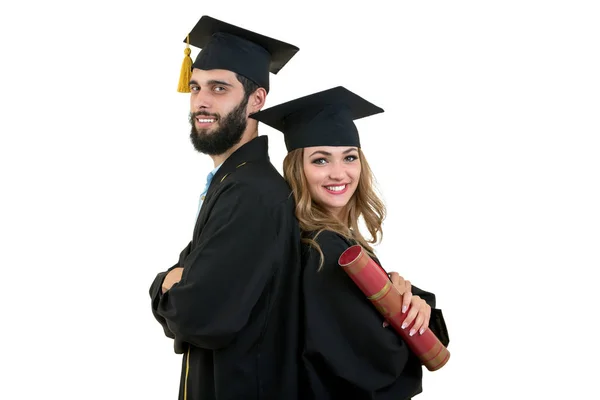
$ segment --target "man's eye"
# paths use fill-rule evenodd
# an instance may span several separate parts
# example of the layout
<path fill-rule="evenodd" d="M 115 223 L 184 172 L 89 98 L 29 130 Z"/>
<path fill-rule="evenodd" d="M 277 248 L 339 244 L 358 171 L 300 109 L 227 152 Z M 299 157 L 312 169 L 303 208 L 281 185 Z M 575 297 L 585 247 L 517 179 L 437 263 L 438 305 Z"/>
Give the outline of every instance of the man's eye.
<path fill-rule="evenodd" d="M 190 85 L 190 91 L 193 93 L 195 93 L 199 91 L 200 90 L 199 86 L 192 85 L 191 87 Z"/>
<path fill-rule="evenodd" d="M 219 86 L 215 86 L 213 90 L 216 92 L 222 92 L 226 90 L 225 87 Z"/>

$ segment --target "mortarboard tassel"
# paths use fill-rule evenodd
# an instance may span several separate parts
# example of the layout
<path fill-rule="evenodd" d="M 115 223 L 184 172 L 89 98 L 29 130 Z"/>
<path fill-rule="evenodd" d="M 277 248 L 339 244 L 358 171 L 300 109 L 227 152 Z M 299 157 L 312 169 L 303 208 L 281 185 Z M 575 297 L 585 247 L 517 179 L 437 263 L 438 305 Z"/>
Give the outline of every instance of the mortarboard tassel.
<path fill-rule="evenodd" d="M 185 56 L 181 68 L 180 77 L 177 91 L 181 93 L 190 93 L 189 84 L 191 77 L 192 64 L 192 60 L 190 56 L 191 51 L 189 47 L 189 34 L 187 37 L 186 49 L 185 47 L 184 52 Z"/>

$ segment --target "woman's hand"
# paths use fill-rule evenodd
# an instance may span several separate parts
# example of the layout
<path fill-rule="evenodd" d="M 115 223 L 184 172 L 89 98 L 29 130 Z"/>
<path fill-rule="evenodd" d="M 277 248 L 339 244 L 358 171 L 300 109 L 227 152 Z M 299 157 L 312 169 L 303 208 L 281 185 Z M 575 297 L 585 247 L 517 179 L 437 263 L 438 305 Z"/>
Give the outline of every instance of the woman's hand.
<path fill-rule="evenodd" d="M 389 276 L 394 286 L 402 296 L 402 313 L 408 313 L 403 323 L 402 329 L 408 328 L 414 320 L 415 324 L 408 333 L 412 337 L 417 331 L 422 335 L 428 327 L 431 314 L 431 307 L 422 299 L 418 296 L 413 296 L 411 290 L 411 285 L 410 281 L 405 279 L 396 272 L 391 272 Z M 385 327 L 390 326 L 388 322 L 384 321 L 383 326 Z"/>
<path fill-rule="evenodd" d="M 428 327 L 431 314 L 431 307 L 422 299 L 417 295 L 411 297 L 410 308 L 406 317 L 402 325 L 402 329 L 406 329 L 414 320 L 414 324 L 409 332 L 409 336 L 413 336 L 418 331 L 421 336 Z"/>
<path fill-rule="evenodd" d="M 406 280 L 396 272 L 392 272 L 387 275 L 390 277 L 391 281 L 394 286 L 399 292 L 403 297 L 402 313 L 405 313 L 411 303 L 412 294 L 411 291 L 411 284 L 409 280 Z"/>

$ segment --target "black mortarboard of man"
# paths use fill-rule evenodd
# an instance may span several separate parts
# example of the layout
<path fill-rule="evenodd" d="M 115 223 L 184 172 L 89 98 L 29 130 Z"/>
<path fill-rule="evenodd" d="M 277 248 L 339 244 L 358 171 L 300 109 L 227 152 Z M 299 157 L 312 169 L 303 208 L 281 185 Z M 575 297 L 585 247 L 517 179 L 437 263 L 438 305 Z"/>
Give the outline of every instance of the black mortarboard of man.
<path fill-rule="evenodd" d="M 203 16 L 189 33 L 183 41 L 202 49 L 191 66 L 184 61 L 182 68 L 182 77 L 185 72 L 191 73 L 192 67 L 205 70 L 220 69 L 232 71 L 249 79 L 269 92 L 269 73 L 277 74 L 298 51 L 298 47 L 227 23 L 208 16 Z M 189 79 L 181 78 L 179 90 L 189 92 Z M 189 49 L 186 49 L 186 54 L 189 59 Z"/>

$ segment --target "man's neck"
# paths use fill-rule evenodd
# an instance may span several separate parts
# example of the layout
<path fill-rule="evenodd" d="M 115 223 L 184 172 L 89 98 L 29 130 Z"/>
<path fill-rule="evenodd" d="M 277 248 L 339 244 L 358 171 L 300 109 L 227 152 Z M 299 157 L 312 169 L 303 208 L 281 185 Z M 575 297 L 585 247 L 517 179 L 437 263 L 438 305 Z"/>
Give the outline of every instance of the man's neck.
<path fill-rule="evenodd" d="M 244 132 L 240 141 L 225 152 L 221 154 L 217 155 L 212 155 L 211 157 L 213 161 L 215 168 L 220 165 L 232 154 L 238 149 L 258 136 L 259 135 L 256 129 L 252 131 L 246 131 Z"/>

